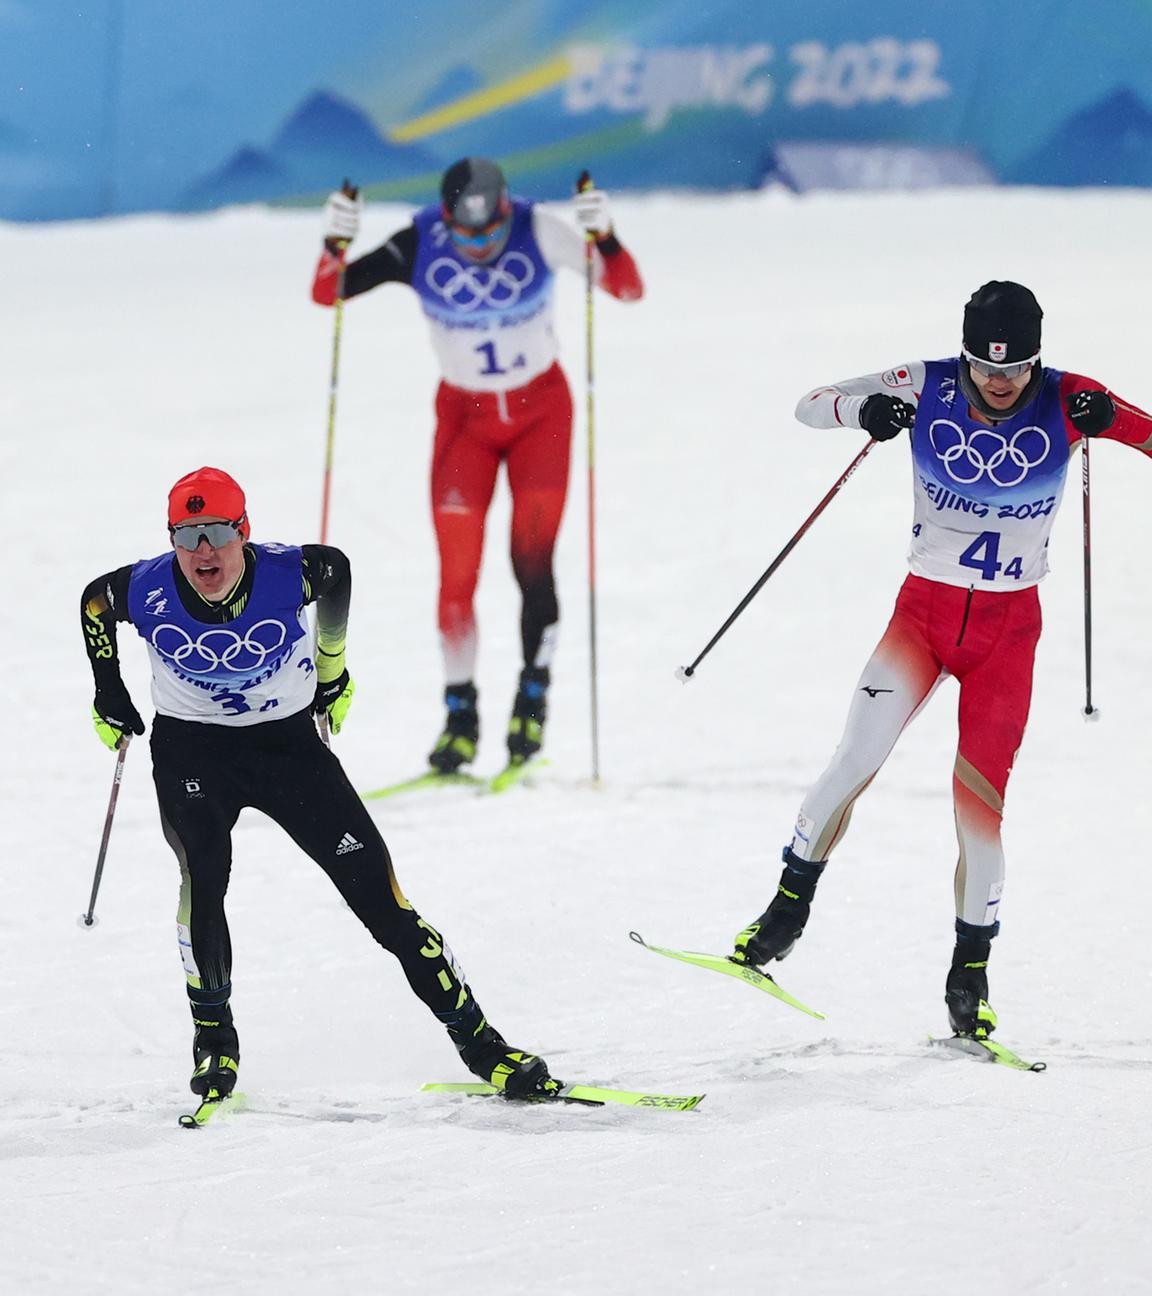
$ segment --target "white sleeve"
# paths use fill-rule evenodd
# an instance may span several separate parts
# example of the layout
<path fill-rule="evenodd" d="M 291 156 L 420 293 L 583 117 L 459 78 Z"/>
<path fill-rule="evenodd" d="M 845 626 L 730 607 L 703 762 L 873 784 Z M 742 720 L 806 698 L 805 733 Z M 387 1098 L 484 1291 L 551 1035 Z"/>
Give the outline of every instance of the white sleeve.
<path fill-rule="evenodd" d="M 846 380 L 816 389 L 803 396 L 796 407 L 795 416 L 800 422 L 815 428 L 860 427 L 859 414 L 866 399 L 873 394 L 893 394 L 916 408 L 924 385 L 926 369 L 923 361 L 894 367 L 886 371 Z"/>
<path fill-rule="evenodd" d="M 584 235 L 574 226 L 553 211 L 534 205 L 532 209 L 533 233 L 544 260 L 553 269 L 566 268 L 580 273 L 584 273 L 586 253 Z M 602 257 L 594 247 L 595 279 L 598 284 L 602 270 Z"/>

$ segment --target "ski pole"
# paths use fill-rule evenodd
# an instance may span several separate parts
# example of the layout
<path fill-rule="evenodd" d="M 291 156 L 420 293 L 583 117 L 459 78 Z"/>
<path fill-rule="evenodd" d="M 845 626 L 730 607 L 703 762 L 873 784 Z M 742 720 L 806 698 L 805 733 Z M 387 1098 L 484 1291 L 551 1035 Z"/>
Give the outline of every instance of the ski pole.
<path fill-rule="evenodd" d="M 131 733 L 125 733 L 119 743 L 110 796 L 101 840 L 88 909 L 78 920 L 78 925 L 89 930 L 97 923 L 94 911 L 108 847 L 126 757 L 131 737 Z"/>
<path fill-rule="evenodd" d="M 1085 685 L 1085 703 L 1082 714 L 1088 721 L 1099 721 L 1101 711 L 1092 704 L 1092 637 L 1091 558 L 1090 481 L 1089 437 L 1081 435 L 1082 461 L 1083 567 L 1084 601 Z"/>
<path fill-rule="evenodd" d="M 592 767 L 593 785 L 599 785 L 598 649 L 596 587 L 595 439 L 594 356 L 594 311 L 593 304 L 595 269 L 593 232 L 587 230 L 585 238 L 585 325 L 588 550 L 590 676 Z M 594 188 L 590 174 L 585 169 L 578 178 L 576 188 L 578 194 Z"/>
<path fill-rule="evenodd" d="M 334 328 L 328 402 L 326 442 L 320 530 L 320 544 L 327 544 L 331 481 L 333 463 L 339 369 L 344 303 L 344 265 L 341 259 L 334 305 Z M 358 188 L 345 179 L 341 191 L 350 199 L 356 199 Z M 336 245 L 341 255 L 348 246 L 349 240 L 336 240 Z"/>
<path fill-rule="evenodd" d="M 677 676 L 685 683 L 694 675 L 698 666 L 741 614 L 852 475 L 876 443 L 870 438 L 825 496 L 718 630 L 690 665 L 678 667 Z"/>

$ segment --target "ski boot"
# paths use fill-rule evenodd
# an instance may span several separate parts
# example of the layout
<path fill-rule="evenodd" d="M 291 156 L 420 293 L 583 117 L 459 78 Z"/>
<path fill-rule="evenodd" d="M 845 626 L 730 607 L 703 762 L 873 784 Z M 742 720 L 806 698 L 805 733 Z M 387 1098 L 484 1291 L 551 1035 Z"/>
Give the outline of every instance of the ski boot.
<path fill-rule="evenodd" d="M 736 936 L 734 953 L 730 957 L 733 962 L 757 966 L 787 957 L 800 937 L 809 916 L 810 906 L 817 883 L 827 861 L 806 861 L 793 854 L 791 847 L 785 847 L 782 857 L 785 865 L 776 895 L 766 911 Z"/>
<path fill-rule="evenodd" d="M 457 773 L 459 767 L 474 760 L 479 734 L 479 723 L 477 709 L 477 690 L 471 682 L 461 684 L 451 684 L 445 690 L 445 701 L 448 711 L 445 727 L 428 758 L 432 768 L 443 774 Z"/>
<path fill-rule="evenodd" d="M 449 1033 L 460 1056 L 470 1071 L 483 1081 L 492 1085 L 509 1097 L 522 1098 L 554 1096 L 562 1084 L 550 1076 L 547 1065 L 542 1058 L 509 1045 L 497 1031 L 488 1024 L 470 992 L 467 1004 L 455 1022 L 448 1022 Z"/>
<path fill-rule="evenodd" d="M 956 1035 L 978 1039 L 987 1038 L 997 1026 L 997 1017 L 987 1000 L 988 994 L 987 968 L 991 939 L 999 932 L 999 922 L 986 926 L 973 925 L 956 919 L 956 943 L 951 966 L 946 981 L 945 999 L 952 1028 Z"/>
<path fill-rule="evenodd" d="M 525 667 L 520 673 L 518 690 L 514 702 L 507 738 L 510 765 L 522 765 L 538 753 L 542 747 L 544 726 L 546 715 L 547 690 L 550 683 L 550 670 L 546 667 Z"/>
<path fill-rule="evenodd" d="M 195 1031 L 193 1046 L 195 1069 L 190 1081 L 190 1087 L 193 1093 L 206 1100 L 212 1095 L 221 1100 L 231 1094 L 236 1084 L 239 1059 L 238 1035 L 234 1025 L 230 1007 L 226 1002 L 220 1007 L 193 1003 L 192 1008 Z"/>

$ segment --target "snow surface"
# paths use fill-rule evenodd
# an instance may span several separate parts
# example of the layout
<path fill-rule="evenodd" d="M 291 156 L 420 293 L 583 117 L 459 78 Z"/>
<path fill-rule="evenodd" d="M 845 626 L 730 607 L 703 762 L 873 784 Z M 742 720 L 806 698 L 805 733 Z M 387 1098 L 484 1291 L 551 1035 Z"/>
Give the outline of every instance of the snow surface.
<path fill-rule="evenodd" d="M 615 204 L 650 286 L 644 304 L 596 306 L 603 787 L 590 788 L 583 431 L 558 562 L 565 623 L 548 737 L 550 764 L 533 787 L 488 800 L 455 788 L 377 805 L 406 892 L 446 932 L 493 1021 L 568 1079 L 709 1095 L 695 1113 L 524 1107 L 418 1094 L 423 1080 L 467 1078 L 447 1041 L 320 873 L 267 820 L 241 819 L 230 903 L 247 1114 L 185 1134 L 190 1031 L 173 928 L 178 870 L 158 828 L 143 742 L 131 750 L 94 931 L 80 931 L 114 762 L 91 735 L 77 596 L 91 576 L 165 548 L 164 500 L 171 481 L 204 462 L 229 468 L 247 485 L 256 539 L 317 539 L 331 317 L 308 303 L 317 213 L 260 211 L 41 227 L 3 227 L 3 484 L 9 580 L 5 619 L 9 687 L 2 774 L 7 852 L 0 920 L 3 1080 L 0 1113 L 0 1290 L 17 1294 L 225 1290 L 239 1293 L 772 1291 L 789 1293 L 1150 1292 L 1152 1018 L 1148 950 L 1148 643 L 1152 622 L 1145 568 L 1152 465 L 1116 445 L 1093 454 L 1097 726 L 1083 724 L 1080 526 L 1075 472 L 1054 536 L 1032 721 L 1009 792 L 1007 901 L 991 974 L 1003 1041 L 1050 1063 L 1042 1076 L 938 1057 L 922 1041 L 946 1027 L 941 993 L 952 942 L 954 686 L 940 690 L 861 803 L 782 983 L 829 1015 L 818 1023 L 722 978 L 654 958 L 626 938 L 721 951 L 770 898 L 798 802 L 834 747 L 859 669 L 886 623 L 901 575 L 910 508 L 907 454 L 881 445 L 686 688 L 673 670 L 696 653 L 863 444 L 859 432 L 812 433 L 791 419 L 797 397 L 819 382 L 953 352 L 966 296 L 989 277 L 1024 280 L 1046 305 L 1046 359 L 1098 377 L 1138 404 L 1151 405 L 1146 326 L 1152 195 L 968 191 L 908 197 L 658 197 Z M 434 550 L 426 496 L 434 364 L 413 296 L 387 288 L 347 309 L 332 533 L 356 568 L 350 655 L 358 698 L 337 750 L 364 789 L 417 772 L 441 721 Z M 483 769 L 495 770 L 518 664 L 505 494 L 499 495 L 480 594 Z M 569 275 L 559 295 L 564 352 L 581 403 L 582 284 Z M 145 703 L 143 649 L 123 635 L 126 679 Z M 363 245 L 390 234 L 405 213 L 371 209 Z"/>

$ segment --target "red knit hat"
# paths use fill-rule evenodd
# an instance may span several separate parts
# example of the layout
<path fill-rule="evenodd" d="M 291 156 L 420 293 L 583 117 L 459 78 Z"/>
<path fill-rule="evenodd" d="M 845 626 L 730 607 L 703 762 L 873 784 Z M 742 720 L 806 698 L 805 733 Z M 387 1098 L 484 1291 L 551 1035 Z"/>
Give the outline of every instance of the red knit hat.
<path fill-rule="evenodd" d="M 168 504 L 168 523 L 170 527 L 196 521 L 202 516 L 219 518 L 238 523 L 241 536 L 247 540 L 250 532 L 244 492 L 237 482 L 223 470 L 211 467 L 202 467 L 182 477 L 170 490 Z"/>

